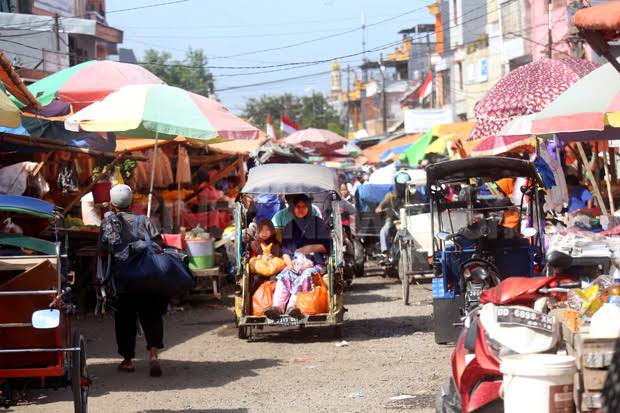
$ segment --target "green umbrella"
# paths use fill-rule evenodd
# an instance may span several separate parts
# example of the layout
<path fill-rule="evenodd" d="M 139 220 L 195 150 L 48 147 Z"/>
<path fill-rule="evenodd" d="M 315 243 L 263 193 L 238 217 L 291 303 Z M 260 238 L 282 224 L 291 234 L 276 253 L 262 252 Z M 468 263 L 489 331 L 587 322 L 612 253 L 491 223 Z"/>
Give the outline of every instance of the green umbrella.
<path fill-rule="evenodd" d="M 425 157 L 426 148 L 430 145 L 432 137 L 433 136 L 431 130 L 426 132 L 415 142 L 401 155 L 400 159 L 407 162 L 411 166 L 415 166 Z"/>

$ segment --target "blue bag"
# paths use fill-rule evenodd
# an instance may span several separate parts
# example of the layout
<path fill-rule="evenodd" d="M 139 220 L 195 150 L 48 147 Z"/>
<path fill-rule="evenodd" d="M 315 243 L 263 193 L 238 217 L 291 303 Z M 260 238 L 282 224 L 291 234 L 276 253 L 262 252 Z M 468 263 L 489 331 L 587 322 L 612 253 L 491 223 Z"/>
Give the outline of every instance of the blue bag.
<path fill-rule="evenodd" d="M 133 223 L 132 234 L 138 240 L 130 243 L 130 253 L 126 261 L 117 261 L 117 283 L 124 292 L 132 294 L 159 296 L 178 296 L 188 293 L 194 286 L 194 278 L 190 271 L 183 263 L 178 254 L 173 254 L 163 249 L 157 244 L 152 241 L 146 227 L 144 229 L 144 240 L 139 239 L 139 229 L 145 222 L 144 216 L 137 216 Z"/>

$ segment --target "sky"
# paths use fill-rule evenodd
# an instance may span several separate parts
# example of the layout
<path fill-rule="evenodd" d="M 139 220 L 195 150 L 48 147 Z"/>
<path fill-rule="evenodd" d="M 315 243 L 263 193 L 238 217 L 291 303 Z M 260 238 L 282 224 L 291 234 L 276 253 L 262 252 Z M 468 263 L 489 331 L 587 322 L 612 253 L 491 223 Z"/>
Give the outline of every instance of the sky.
<path fill-rule="evenodd" d="M 329 94 L 330 82 L 330 61 L 333 57 L 356 55 L 340 59 L 342 67 L 359 65 L 362 60 L 362 14 L 366 25 L 366 50 L 385 48 L 365 54 L 370 59 L 378 59 L 380 53 L 387 54 L 394 50 L 392 43 L 398 43 L 401 38 L 397 31 L 422 23 L 435 22 L 425 6 L 435 1 L 428 0 L 218 0 L 107 0 L 107 23 L 124 31 L 124 41 L 121 47 L 133 49 L 140 62 L 145 50 L 150 48 L 169 52 L 177 59 L 182 59 L 188 48 L 203 48 L 209 60 L 208 65 L 220 67 L 210 69 L 214 75 L 216 92 L 221 102 L 235 112 L 240 114 L 247 99 L 264 95 L 275 95 L 288 92 L 298 95 L 310 94 L 315 91 Z M 284 64 L 306 62 L 298 67 Z M 270 83 L 249 87 L 245 86 L 264 82 Z M 346 77 L 342 74 L 343 87 L 346 87 Z M 169 3 L 154 7 L 147 6 Z"/>

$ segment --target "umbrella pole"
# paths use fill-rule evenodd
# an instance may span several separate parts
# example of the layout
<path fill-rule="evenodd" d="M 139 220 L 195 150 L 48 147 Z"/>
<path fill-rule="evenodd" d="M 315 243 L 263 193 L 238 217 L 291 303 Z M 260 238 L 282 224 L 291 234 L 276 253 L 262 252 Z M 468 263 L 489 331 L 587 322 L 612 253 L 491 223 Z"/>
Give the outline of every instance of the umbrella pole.
<path fill-rule="evenodd" d="M 600 192 L 598 184 L 593 174 L 586 156 L 581 142 L 577 142 L 576 144 L 578 151 L 586 170 L 586 173 L 592 184 L 598 204 L 599 203 L 603 215 L 608 215 L 607 210 Z"/>
<path fill-rule="evenodd" d="M 158 133 L 157 131 L 155 137 L 154 152 L 152 165 L 151 172 L 150 183 L 148 199 L 147 212 L 147 217 L 151 217 L 152 201 L 153 189 L 154 187 L 155 171 L 157 159 L 158 145 Z"/>
<path fill-rule="evenodd" d="M 608 158 L 607 154 L 608 146 L 606 143 L 603 143 L 603 158 L 605 174 L 605 178 L 607 186 L 609 203 L 610 209 L 610 214 L 614 215 L 615 207 L 613 199 L 609 169 L 608 164 Z"/>

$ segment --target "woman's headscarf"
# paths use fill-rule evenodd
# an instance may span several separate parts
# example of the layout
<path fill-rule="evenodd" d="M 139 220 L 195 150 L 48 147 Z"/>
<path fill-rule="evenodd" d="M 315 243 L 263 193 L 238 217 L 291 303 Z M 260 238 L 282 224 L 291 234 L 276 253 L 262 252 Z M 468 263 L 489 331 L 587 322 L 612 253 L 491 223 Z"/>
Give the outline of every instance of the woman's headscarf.
<path fill-rule="evenodd" d="M 312 203 L 309 197 L 304 194 L 298 194 L 291 197 L 289 207 L 293 216 L 293 221 L 301 231 L 304 238 L 316 241 L 316 243 L 325 243 L 328 245 L 330 238 L 330 233 L 322 219 L 316 216 L 312 212 Z M 307 211 L 305 216 L 300 218 L 296 216 L 294 211 L 295 205 L 300 202 L 302 202 L 306 205 Z M 291 236 L 293 234 L 287 234 L 287 229 L 292 230 L 292 228 L 288 225 L 284 232 L 284 237 Z"/>

